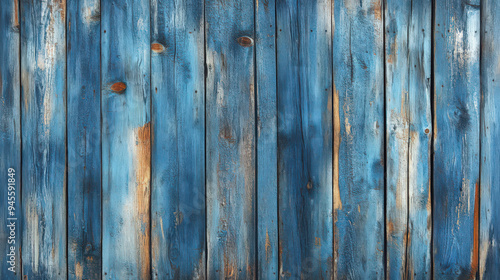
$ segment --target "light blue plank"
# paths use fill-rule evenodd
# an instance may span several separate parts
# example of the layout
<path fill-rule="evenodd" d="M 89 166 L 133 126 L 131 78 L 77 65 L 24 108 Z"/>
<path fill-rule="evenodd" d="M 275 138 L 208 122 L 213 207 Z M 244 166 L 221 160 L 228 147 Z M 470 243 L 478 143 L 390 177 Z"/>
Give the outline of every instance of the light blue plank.
<path fill-rule="evenodd" d="M 108 279 L 150 279 L 150 166 L 151 160 L 150 135 L 150 1 L 134 0 L 101 1 L 101 23 L 102 139 L 102 215 L 103 221 L 102 248 L 102 277 Z"/>
<path fill-rule="evenodd" d="M 406 273 L 406 256 L 408 244 L 408 184 L 409 128 L 410 123 L 409 108 L 409 95 L 414 93 L 409 91 L 409 57 L 408 44 L 414 39 L 409 37 L 409 28 L 412 5 L 411 1 L 387 0 L 384 8 L 385 38 L 385 79 L 386 141 L 386 256 L 386 273 L 388 279 L 403 279 Z"/>
<path fill-rule="evenodd" d="M 384 53 L 382 1 L 362 0 L 349 0 L 335 3 L 334 18 L 333 54 L 335 131 L 334 188 L 335 254 L 335 277 L 339 279 L 384 279 L 384 153 Z"/>
<path fill-rule="evenodd" d="M 100 121 L 101 113 L 100 74 L 100 0 L 90 1 L 68 1 L 67 40 L 67 52 L 68 126 L 68 197 L 69 201 L 68 206 L 68 279 L 99 279 L 101 274 L 101 132 Z"/>
<path fill-rule="evenodd" d="M 254 13 L 254 3 L 250 1 L 231 1 L 205 0 L 206 53 L 206 166 L 207 240 L 208 244 L 207 277 L 211 279 L 256 279 L 256 233 L 255 142 L 255 118 Z"/>
<path fill-rule="evenodd" d="M 433 276 L 437 279 L 457 279 L 474 278 L 478 269 L 479 191 L 479 153 L 479 127 L 480 82 L 479 71 L 480 31 L 480 1 L 435 0 L 434 47 L 434 125 L 433 206 L 433 253 L 434 257 Z"/>
<path fill-rule="evenodd" d="M 151 10 L 152 29 L 151 50 L 152 129 L 154 137 L 152 144 L 152 271 L 154 279 L 205 279 L 206 246 L 205 237 L 205 163 L 204 54 L 204 33 L 203 0 L 153 0 Z"/>
<path fill-rule="evenodd" d="M 432 204 L 431 197 L 431 152 L 432 130 L 431 101 L 431 72 L 432 0 L 421 0 L 419 1 L 412 1 L 410 22 L 408 27 L 410 39 L 408 43 L 409 59 L 409 94 L 410 136 L 409 151 L 408 208 L 409 212 L 408 221 L 408 230 L 406 279 L 431 279 L 431 245 L 432 223 L 431 208 Z"/>
<path fill-rule="evenodd" d="M 276 49 L 275 42 L 276 38 L 275 1 L 270 0 L 256 3 L 255 11 L 256 23 L 255 27 L 256 39 L 256 53 L 257 113 L 257 185 L 257 203 L 258 239 L 257 243 L 258 265 L 258 279 L 277 279 L 279 275 L 278 266 L 278 210 L 277 155 L 277 125 L 276 80 Z"/>
<path fill-rule="evenodd" d="M 500 69 L 499 65 L 500 57 L 500 2 L 492 0 L 483 0 L 482 4 L 481 17 L 481 89 L 482 93 L 481 152 L 481 179 L 480 196 L 481 200 L 480 225 L 480 244 L 479 251 L 480 279 L 497 279 L 500 274 L 500 249 L 496 243 L 500 238 L 500 154 L 499 144 L 500 140 L 500 96 Z"/>
<path fill-rule="evenodd" d="M 66 9 L 65 2 L 51 0 L 47 1 L 37 1 L 21 0 L 21 77 L 22 107 L 22 170 L 23 227 L 22 252 L 23 274 L 25 279 L 67 279 L 67 252 L 66 171 L 66 44 L 65 38 L 66 28 Z"/>
<path fill-rule="evenodd" d="M 332 40 L 332 23 L 331 2 L 320 0 L 315 1 L 303 0 L 296 1 L 280 0 L 277 3 L 277 21 L 278 115 L 278 165 L 279 189 L 280 277 L 285 278 L 327 279 L 332 278 L 333 260 L 333 229 L 332 210 L 333 205 L 332 182 Z"/>
<path fill-rule="evenodd" d="M 0 150 L 0 179 L 3 187 L 0 192 L 1 207 L 0 212 L 0 220 L 4 223 L 0 228 L 0 272 L 1 278 L 6 280 L 15 279 L 21 279 L 21 170 L 21 140 L 20 78 L 20 25 L 19 2 L 10 0 L 0 0 L 0 36 L 1 40 L 0 45 Z"/>

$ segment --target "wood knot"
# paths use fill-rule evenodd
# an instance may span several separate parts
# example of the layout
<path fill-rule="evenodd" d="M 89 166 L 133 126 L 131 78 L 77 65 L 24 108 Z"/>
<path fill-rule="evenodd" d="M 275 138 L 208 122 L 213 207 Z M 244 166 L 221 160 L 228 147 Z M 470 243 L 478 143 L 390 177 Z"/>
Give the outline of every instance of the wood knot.
<path fill-rule="evenodd" d="M 117 93 L 123 93 L 125 91 L 126 87 L 127 87 L 125 83 L 121 82 L 118 82 L 111 85 L 111 90 Z"/>
<path fill-rule="evenodd" d="M 253 39 L 247 36 L 242 36 L 244 37 L 239 37 L 237 40 L 240 45 L 244 47 L 249 47 L 253 46 L 254 42 Z"/>
<path fill-rule="evenodd" d="M 151 50 L 156 53 L 162 53 L 165 49 L 165 48 L 162 44 L 158 43 L 153 43 L 151 46 Z"/>

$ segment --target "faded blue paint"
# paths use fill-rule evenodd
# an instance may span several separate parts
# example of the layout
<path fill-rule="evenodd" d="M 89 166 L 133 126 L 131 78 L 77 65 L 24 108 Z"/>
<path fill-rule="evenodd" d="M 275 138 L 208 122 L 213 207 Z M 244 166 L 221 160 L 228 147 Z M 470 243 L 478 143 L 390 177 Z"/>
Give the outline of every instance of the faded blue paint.
<path fill-rule="evenodd" d="M 332 177 L 332 40 L 331 1 L 315 1 L 301 0 L 297 1 L 279 0 L 277 4 L 277 25 L 278 113 L 278 168 L 279 188 L 280 278 L 332 279 L 333 260 Z"/>
<path fill-rule="evenodd" d="M 150 1 L 134 0 L 101 1 L 101 25 L 102 137 L 102 214 L 103 218 L 102 247 L 102 277 L 108 279 L 149 279 L 150 273 L 150 118 Z"/>
<path fill-rule="evenodd" d="M 66 44 L 65 40 L 66 26 L 66 8 L 64 2 L 54 1 L 39 1 L 21 0 L 21 58 L 22 128 L 22 180 L 23 218 L 22 250 L 23 276 L 28 279 L 67 279 L 66 253 L 67 243 L 66 229 L 67 225 L 66 200 L 66 63 Z"/>
<path fill-rule="evenodd" d="M 412 1 L 387 0 L 384 9 L 385 33 L 385 81 L 386 139 L 386 256 L 386 273 L 388 279 L 403 279 L 406 272 L 406 256 L 408 244 L 407 236 L 408 230 L 408 178 L 409 172 L 408 168 L 409 144 L 409 93 L 409 64 L 409 56 L 408 45 L 410 40 L 408 27 L 410 22 Z"/>
<path fill-rule="evenodd" d="M 408 235 L 406 259 L 406 279 L 431 279 L 431 236 L 432 232 L 431 199 L 431 150 L 432 132 L 431 99 L 431 46 L 432 24 L 432 0 L 421 0 L 419 1 L 412 1 L 411 14 L 409 25 L 409 40 L 408 44 L 409 58 L 409 108 L 410 134 L 409 153 L 408 208 L 409 212 L 408 227 Z"/>
<path fill-rule="evenodd" d="M 481 23 L 482 28 L 481 33 L 481 89 L 482 93 L 481 144 L 481 181 L 480 195 L 481 199 L 480 226 L 480 261 L 480 279 L 497 279 L 500 274 L 500 248 L 495 243 L 500 240 L 500 156 L 500 151 L 499 147 L 500 139 L 499 115 L 500 111 L 500 70 L 499 66 L 500 56 L 500 2 L 493 0 L 482 0 Z"/>
<path fill-rule="evenodd" d="M 338 114 L 335 119 L 335 149 L 337 153 L 334 165 L 336 170 L 334 186 L 335 208 L 334 214 L 335 228 L 335 276 L 339 279 L 349 278 L 356 279 L 384 279 L 384 132 L 384 53 L 382 1 L 362 0 L 348 0 L 335 3 L 334 17 L 333 56 L 334 96 L 335 103 L 334 111 Z"/>
<path fill-rule="evenodd" d="M 278 266 L 278 195 L 277 172 L 277 125 L 276 80 L 276 49 L 275 0 L 256 2 L 255 12 L 256 22 L 255 28 L 256 40 L 256 54 L 257 114 L 256 118 L 257 148 L 257 216 L 258 226 L 257 233 L 258 275 L 258 279 L 277 279 L 279 275 Z"/>
<path fill-rule="evenodd" d="M 205 97 L 204 84 L 204 33 L 203 0 L 153 0 L 151 10 L 152 27 L 151 57 L 152 132 L 154 136 L 152 144 L 152 274 L 154 279 L 205 279 L 206 246 L 205 237 L 205 116 L 204 101 Z"/>
<path fill-rule="evenodd" d="M 21 187 L 21 130 L 20 86 L 20 63 L 19 2 L 10 0 L 0 0 L 0 36 L 1 40 L 0 45 L 0 94 L 0 180 L 2 180 L 2 187 L 0 191 L 0 220 L 3 224 L 0 228 L 0 272 L 1 278 L 6 280 L 21 279 Z M 10 168 L 14 169 L 9 172 Z"/>
<path fill-rule="evenodd" d="M 205 0 L 206 53 L 206 161 L 207 244 L 208 250 L 207 279 L 252 279 L 256 278 L 256 233 L 255 142 L 255 114 L 254 15 L 254 3 L 250 1 L 231 1 Z"/>
<path fill-rule="evenodd" d="M 477 228 L 475 217 L 479 210 L 478 200 L 479 168 L 479 139 L 480 131 L 479 117 L 480 95 L 479 59 L 480 55 L 480 1 L 439 0 L 435 2 L 434 45 L 434 142 L 433 189 L 434 193 L 433 210 L 433 230 L 434 278 L 441 279 L 474 278 L 478 268 L 477 236 Z"/>
<path fill-rule="evenodd" d="M 101 131 L 100 120 L 101 116 L 100 103 L 101 96 L 100 91 L 100 0 L 91 1 L 69 1 L 67 9 L 68 13 L 67 28 L 67 81 L 68 99 L 67 108 L 68 178 L 68 242 L 68 279 L 99 279 L 101 274 Z"/>

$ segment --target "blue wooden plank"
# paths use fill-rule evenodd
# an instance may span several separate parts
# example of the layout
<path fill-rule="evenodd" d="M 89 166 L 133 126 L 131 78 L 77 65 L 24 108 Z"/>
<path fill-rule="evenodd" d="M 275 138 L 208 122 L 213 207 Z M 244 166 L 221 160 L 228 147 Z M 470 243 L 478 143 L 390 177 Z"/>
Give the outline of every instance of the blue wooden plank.
<path fill-rule="evenodd" d="M 65 38 L 66 28 L 66 6 L 64 1 L 39 1 L 21 0 L 21 77 L 22 107 L 22 180 L 23 218 L 22 259 L 24 279 L 67 279 L 66 257 L 67 243 L 66 228 L 67 224 L 66 201 L 66 46 Z"/>
<path fill-rule="evenodd" d="M 481 169 L 480 180 L 481 184 L 480 191 L 481 204 L 480 215 L 480 245 L 479 249 L 480 279 L 497 279 L 500 274 L 500 248 L 495 244 L 500 238 L 500 205 L 499 201 L 500 195 L 500 151 L 499 147 L 500 139 L 499 115 L 500 111 L 500 70 L 498 62 L 500 61 L 500 2 L 492 0 L 483 0 L 481 9 L 481 77 L 482 105 L 481 132 Z"/>
<path fill-rule="evenodd" d="M 332 175 L 332 25 L 331 1 L 321 0 L 315 1 L 301 0 L 297 1 L 281 0 L 277 2 L 277 19 L 278 117 L 278 161 L 279 191 L 280 277 L 315 279 L 328 279 L 332 277 L 333 262 Z"/>
<path fill-rule="evenodd" d="M 256 279 L 256 230 L 255 153 L 255 132 L 254 29 L 254 1 L 231 1 L 205 0 L 206 55 L 206 160 L 207 248 L 208 246 L 207 275 L 208 279 Z"/>
<path fill-rule="evenodd" d="M 386 258 L 386 274 L 388 279 L 403 279 L 406 273 L 406 256 L 408 244 L 408 186 L 409 126 L 410 122 L 409 115 L 409 94 L 414 94 L 409 92 L 409 57 L 408 44 L 414 38 L 409 38 L 409 28 L 412 5 L 411 1 L 387 0 L 384 7 L 385 41 L 385 68 L 386 74 L 385 79 L 386 141 Z"/>
<path fill-rule="evenodd" d="M 335 130 L 334 161 L 334 210 L 335 232 L 335 277 L 341 279 L 347 278 L 362 279 L 369 278 L 384 279 L 384 145 L 384 50 L 382 8 L 382 1 L 362 0 L 363 1 L 348 0 L 341 2 L 336 2 L 334 8 L 333 65 L 334 81 L 334 124 Z"/>
<path fill-rule="evenodd" d="M 412 1 L 410 22 L 408 27 L 409 31 L 408 35 L 410 39 L 408 43 L 409 59 L 409 104 L 410 136 L 409 151 L 408 208 L 409 212 L 408 221 L 408 233 L 406 263 L 406 279 L 431 279 L 431 237 L 432 233 L 431 198 L 431 152 L 432 130 L 431 101 L 431 70 L 432 0 L 421 0 L 419 1 Z"/>
<path fill-rule="evenodd" d="M 103 220 L 102 247 L 102 277 L 109 279 L 150 279 L 150 264 L 150 178 L 151 174 L 150 109 L 150 1 L 132 0 L 101 1 L 101 29 L 102 133 L 102 216 Z"/>
<path fill-rule="evenodd" d="M 204 59 L 204 33 L 203 0 L 153 0 L 151 11 L 152 28 L 151 55 L 152 129 L 154 137 L 152 144 L 152 271 L 153 279 L 205 279 L 206 244 L 205 239 L 205 158 Z"/>
<path fill-rule="evenodd" d="M 68 279 L 99 279 L 101 274 L 101 157 L 100 96 L 100 0 L 91 1 L 69 1 L 67 8 L 68 13 L 67 28 L 67 73 L 68 107 L 67 119 L 68 155 L 68 214 Z"/>
<path fill-rule="evenodd" d="M 478 267 L 478 261 L 479 189 L 477 185 L 479 181 L 479 115 L 480 91 L 479 74 L 480 26 L 480 1 L 435 0 L 434 69 L 434 150 L 433 183 L 434 198 L 433 205 L 433 248 L 434 260 L 433 273 L 435 279 L 448 279 L 475 278 Z"/>
<path fill-rule="evenodd" d="M 258 265 L 258 279 L 277 279 L 279 275 L 278 268 L 278 210 L 277 155 L 277 131 L 276 74 L 276 48 L 275 43 L 276 37 L 275 12 L 276 4 L 274 0 L 269 0 L 262 2 L 256 2 L 255 11 L 256 23 L 255 27 L 256 41 L 256 54 L 257 126 L 257 203 L 258 239 L 257 243 Z"/>
<path fill-rule="evenodd" d="M 0 193 L 1 206 L 0 211 L 0 219 L 4 224 L 0 229 L 0 274 L 4 280 L 21 279 L 21 198 L 21 131 L 20 86 L 20 45 L 19 2 L 10 0 L 0 0 L 0 38 L 2 38 L 0 45 L 0 89 L 0 153 L 1 157 L 0 164 L 0 177 L 3 187 Z"/>

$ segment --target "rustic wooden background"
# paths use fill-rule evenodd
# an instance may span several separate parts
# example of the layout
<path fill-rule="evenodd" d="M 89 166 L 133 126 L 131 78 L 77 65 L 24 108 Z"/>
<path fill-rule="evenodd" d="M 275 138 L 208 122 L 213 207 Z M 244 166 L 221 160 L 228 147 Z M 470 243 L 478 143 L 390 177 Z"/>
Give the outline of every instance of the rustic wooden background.
<path fill-rule="evenodd" d="M 491 0 L 74 0 L 0 0 L 0 180 L 1 184 L 0 279 L 333 279 L 500 279 L 500 97 L 500 2 Z M 15 232 L 16 274 L 9 271 L 8 217 L 18 218 Z M 7 204 L 9 169 L 15 170 L 15 204 Z"/>

